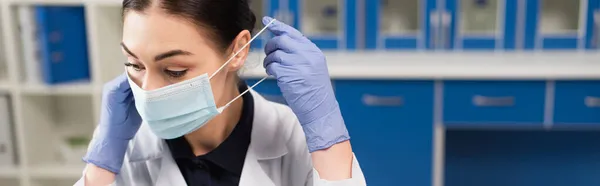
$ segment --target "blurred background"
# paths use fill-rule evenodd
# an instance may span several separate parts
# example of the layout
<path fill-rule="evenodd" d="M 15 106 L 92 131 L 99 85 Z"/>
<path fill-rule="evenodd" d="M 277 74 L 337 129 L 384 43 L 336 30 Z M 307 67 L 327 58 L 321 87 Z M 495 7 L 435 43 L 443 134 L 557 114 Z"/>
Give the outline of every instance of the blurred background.
<path fill-rule="evenodd" d="M 353 149 L 360 162 L 369 185 L 380 186 L 600 186 L 600 57 L 598 53 L 600 13 L 600 0 L 251 0 L 251 7 L 259 18 L 265 15 L 273 16 L 299 29 L 325 52 L 336 95 L 352 138 Z M 99 117 L 102 84 L 123 72 L 122 62 L 126 61 L 120 52 L 121 30 L 121 0 L 0 0 L 0 168 L 0 186 L 39 186 L 72 185 L 81 175 L 84 165 L 81 160 Z M 263 76 L 261 48 L 270 35 L 265 34 L 252 43 L 252 54 L 242 75 L 248 81 L 256 81 Z M 267 80 L 255 89 L 269 99 L 284 103 L 275 81 Z M 263 27 L 258 21 L 257 30 Z"/>

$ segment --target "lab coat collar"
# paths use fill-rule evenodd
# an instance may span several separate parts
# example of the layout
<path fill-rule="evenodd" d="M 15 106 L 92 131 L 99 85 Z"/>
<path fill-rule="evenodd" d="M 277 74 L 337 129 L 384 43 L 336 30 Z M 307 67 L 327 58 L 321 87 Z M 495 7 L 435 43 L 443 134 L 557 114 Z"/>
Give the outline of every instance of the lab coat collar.
<path fill-rule="evenodd" d="M 163 151 L 163 156 L 158 160 L 152 160 L 155 161 L 160 161 L 160 167 L 157 179 L 156 180 L 155 185 L 186 185 L 185 179 L 183 177 L 178 166 L 174 160 L 174 159 L 168 150 L 167 151 Z M 167 146 L 166 142 L 162 141 L 161 142 L 165 148 Z"/>
<path fill-rule="evenodd" d="M 251 144 L 249 149 L 254 150 L 257 160 L 266 160 L 275 159 L 283 156 L 288 153 L 287 144 L 288 139 L 292 131 L 287 131 L 280 123 L 277 112 L 281 112 L 281 109 L 277 110 L 273 105 L 275 103 L 271 103 L 259 94 L 253 90 L 250 90 L 254 99 L 254 106 L 255 104 Z"/>

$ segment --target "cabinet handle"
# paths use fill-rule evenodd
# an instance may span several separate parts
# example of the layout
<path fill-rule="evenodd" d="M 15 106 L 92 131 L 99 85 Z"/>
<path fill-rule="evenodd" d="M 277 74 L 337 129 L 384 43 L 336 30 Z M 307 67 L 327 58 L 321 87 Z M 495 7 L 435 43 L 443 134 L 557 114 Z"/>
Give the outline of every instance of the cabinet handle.
<path fill-rule="evenodd" d="M 507 107 L 514 106 L 515 102 L 515 98 L 513 97 L 489 97 L 478 95 L 477 95 L 473 97 L 472 101 L 475 106 L 482 107 Z"/>
<path fill-rule="evenodd" d="M 590 108 L 599 108 L 600 106 L 600 97 L 586 96 L 584 101 L 586 106 Z"/>
<path fill-rule="evenodd" d="M 440 21 L 439 12 L 434 10 L 430 12 L 430 28 L 431 26 L 430 35 L 430 44 L 432 48 L 439 48 L 438 44 L 439 37 L 438 39 L 439 33 L 438 34 L 439 30 Z"/>
<path fill-rule="evenodd" d="M 404 103 L 403 97 L 399 96 L 377 96 L 366 94 L 365 93 L 362 97 L 362 101 L 364 105 L 369 106 L 382 106 L 399 107 L 403 105 Z"/>
<path fill-rule="evenodd" d="M 598 45 L 600 41 L 599 35 L 600 19 L 600 10 L 595 10 L 594 12 L 593 19 L 594 23 L 593 21 L 592 36 L 591 40 L 590 38 L 591 47 L 594 48 L 598 48 Z"/>
<path fill-rule="evenodd" d="M 452 37 L 450 34 L 450 26 L 452 23 L 452 16 L 448 11 L 444 11 L 441 15 L 441 19 L 442 29 L 441 33 L 442 35 L 442 42 L 443 48 L 449 48 L 450 46 L 450 39 L 448 38 Z"/>

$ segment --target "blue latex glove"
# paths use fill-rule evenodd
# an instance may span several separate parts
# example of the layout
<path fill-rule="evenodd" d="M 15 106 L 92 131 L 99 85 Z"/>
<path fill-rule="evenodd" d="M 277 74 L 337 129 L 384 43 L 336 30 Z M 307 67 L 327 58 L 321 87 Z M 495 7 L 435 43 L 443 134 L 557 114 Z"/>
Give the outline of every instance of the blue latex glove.
<path fill-rule="evenodd" d="M 274 37 L 268 41 L 265 47 L 266 57 L 264 61 L 264 65 L 269 75 L 273 76 L 277 79 L 277 83 L 281 90 L 284 98 L 299 120 L 304 130 L 309 150 L 311 152 L 328 148 L 337 143 L 350 139 L 336 99 L 334 93 L 328 71 L 325 56 L 318 47 L 297 30 L 279 21 L 276 21 L 268 27 L 268 30 L 274 34 Z M 273 19 L 269 17 L 266 17 L 262 20 L 265 25 Z"/>
<path fill-rule="evenodd" d="M 96 130 L 85 157 L 83 159 L 85 162 L 90 163 L 114 173 L 118 174 L 122 166 L 124 157 L 129 141 L 134 137 L 141 125 L 142 120 L 135 107 L 134 98 L 127 80 L 126 74 L 123 74 L 104 85 L 103 92 L 101 114 L 100 122 Z"/>

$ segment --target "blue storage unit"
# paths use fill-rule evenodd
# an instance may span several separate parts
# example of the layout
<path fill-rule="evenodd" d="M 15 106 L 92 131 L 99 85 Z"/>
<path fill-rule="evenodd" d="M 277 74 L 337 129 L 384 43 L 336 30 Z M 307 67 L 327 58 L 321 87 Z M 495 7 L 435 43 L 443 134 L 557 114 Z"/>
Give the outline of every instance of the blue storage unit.
<path fill-rule="evenodd" d="M 600 81 L 557 81 L 555 84 L 554 113 L 554 126 L 557 127 L 595 127 L 600 128 Z"/>
<path fill-rule="evenodd" d="M 600 43 L 600 26 L 600 0 L 365 0 L 322 0 L 318 1 L 298 0 L 261 0 L 252 3 L 261 3 L 264 15 L 271 15 L 297 28 L 323 50 L 353 50 L 357 49 L 380 50 L 390 49 L 419 50 L 442 49 L 473 50 L 555 49 L 596 49 Z M 261 46 L 265 41 L 259 41 L 253 44 L 254 49 Z"/>
<path fill-rule="evenodd" d="M 425 81 L 345 80 L 337 80 L 333 82 L 336 89 L 336 94 L 345 122 L 350 133 L 353 150 L 359 160 L 368 184 L 373 185 L 405 185 L 426 186 L 431 185 L 433 138 L 433 101 L 434 89 L 433 82 Z"/>
<path fill-rule="evenodd" d="M 41 62 L 41 68 L 43 80 L 46 84 L 55 84 L 78 81 L 89 81 L 91 77 L 91 73 L 89 67 L 89 63 L 86 22 L 85 15 L 85 8 L 80 6 L 71 6 L 67 7 L 55 6 L 35 6 L 35 19 L 38 30 L 37 35 L 39 46 Z"/>
<path fill-rule="evenodd" d="M 482 49 L 488 50 L 509 49 L 514 49 L 516 40 L 517 10 L 518 0 L 445 0 L 445 7 L 446 9 L 442 15 L 442 46 L 448 49 L 456 48 L 457 49 L 475 50 Z M 445 20 L 449 20 L 450 24 L 446 25 L 448 21 Z"/>
<path fill-rule="evenodd" d="M 436 47 L 438 38 L 437 35 L 437 29 L 439 26 L 439 15 L 436 10 L 438 4 L 436 0 L 367 0 L 365 3 L 365 31 L 365 49 L 431 49 Z"/>
<path fill-rule="evenodd" d="M 526 6 L 525 25 L 525 49 L 574 49 L 597 48 L 598 40 L 597 34 L 598 30 L 596 16 L 600 4 L 600 0 L 527 0 Z"/>
<path fill-rule="evenodd" d="M 250 0 L 250 7 L 256 17 L 256 21 L 255 28 L 253 34 L 257 34 L 265 25 L 263 25 L 262 20 L 263 17 L 266 16 L 274 17 L 280 9 L 280 0 Z M 262 49 L 270 35 L 269 31 L 266 31 L 262 33 L 262 35 L 257 37 L 250 45 L 251 49 L 258 49 L 258 50 Z"/>
<path fill-rule="evenodd" d="M 446 132 L 445 172 L 445 186 L 574 186 L 600 186 L 600 149 L 598 145 L 600 138 L 600 131 L 551 131 L 539 130 L 535 131 L 527 130 L 518 131 L 512 130 L 498 130 L 494 131 L 476 130 L 450 130 Z"/>
<path fill-rule="evenodd" d="M 544 120 L 544 111 L 546 92 L 546 85 L 544 81 L 448 81 L 444 83 L 443 109 L 445 125 L 449 127 L 473 127 L 477 128 L 482 127 L 532 127 L 542 128 Z"/>
<path fill-rule="evenodd" d="M 287 0 L 289 10 L 291 14 L 292 25 L 298 29 L 319 47 L 323 50 L 340 49 L 347 49 L 352 50 L 357 48 L 357 37 L 356 33 L 357 29 L 356 20 L 357 16 L 356 12 L 357 4 L 357 0 L 321 0 L 317 1 L 301 0 Z"/>

